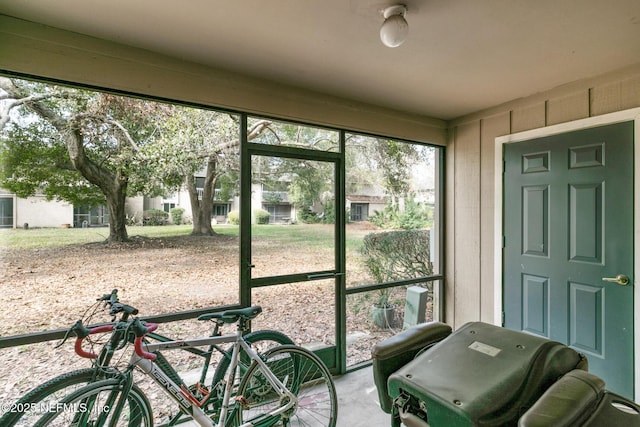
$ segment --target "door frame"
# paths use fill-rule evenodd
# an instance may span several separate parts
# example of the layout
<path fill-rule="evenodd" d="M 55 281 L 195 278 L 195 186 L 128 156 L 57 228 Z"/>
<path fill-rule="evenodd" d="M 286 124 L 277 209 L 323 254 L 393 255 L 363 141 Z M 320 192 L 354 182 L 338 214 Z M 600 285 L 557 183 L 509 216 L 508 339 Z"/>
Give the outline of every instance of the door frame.
<path fill-rule="evenodd" d="M 345 185 L 344 160 L 345 130 L 338 131 L 340 147 L 340 151 L 323 151 L 297 147 L 261 144 L 249 142 L 247 136 L 249 114 L 241 114 L 240 203 L 240 303 L 244 306 L 252 306 L 252 290 L 257 288 L 318 280 L 334 279 L 334 330 L 335 344 L 315 351 L 332 373 L 341 374 L 346 371 L 346 318 L 345 273 L 346 269 L 344 248 L 345 232 L 345 204 L 344 189 Z M 253 278 L 251 273 L 252 269 L 252 207 L 252 156 L 279 157 L 297 160 L 307 160 L 333 164 L 334 170 L 335 215 L 334 228 L 334 264 L 333 269 Z"/>
<path fill-rule="evenodd" d="M 634 121 L 634 179 L 634 211 L 633 215 L 634 225 L 633 236 L 634 258 L 633 262 L 634 292 L 634 386 L 635 400 L 640 402 L 640 282 L 636 278 L 637 272 L 640 272 L 640 107 L 573 121 L 496 137 L 494 149 L 494 188 L 495 192 L 494 227 L 494 323 L 502 326 L 503 268 L 502 258 L 503 234 L 503 162 L 503 154 L 504 144 L 514 143 L 579 130 L 622 122 Z"/>

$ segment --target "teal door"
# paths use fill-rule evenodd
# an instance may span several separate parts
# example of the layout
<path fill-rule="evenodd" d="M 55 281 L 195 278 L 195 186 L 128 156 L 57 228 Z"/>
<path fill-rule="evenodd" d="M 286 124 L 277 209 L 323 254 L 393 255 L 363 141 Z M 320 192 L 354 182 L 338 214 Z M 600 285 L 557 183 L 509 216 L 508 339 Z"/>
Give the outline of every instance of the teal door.
<path fill-rule="evenodd" d="M 624 122 L 504 145 L 504 212 L 503 289 L 504 327 L 525 331 L 568 344 L 588 357 L 589 370 L 605 379 L 608 389 L 632 399 L 634 391 L 633 262 L 633 122 Z"/>

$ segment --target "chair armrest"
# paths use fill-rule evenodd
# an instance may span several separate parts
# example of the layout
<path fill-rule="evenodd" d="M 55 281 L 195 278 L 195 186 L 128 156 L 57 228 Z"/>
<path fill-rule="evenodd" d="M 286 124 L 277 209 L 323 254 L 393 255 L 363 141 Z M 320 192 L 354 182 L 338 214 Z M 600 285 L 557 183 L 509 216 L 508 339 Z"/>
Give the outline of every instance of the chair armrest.
<path fill-rule="evenodd" d="M 375 345 L 372 350 L 373 369 L 374 379 L 377 389 L 381 407 L 385 412 L 390 413 L 392 408 L 392 401 L 388 394 L 387 381 L 389 376 L 398 369 L 413 359 L 419 351 L 442 340 L 451 334 L 452 330 L 450 326 L 439 322 L 429 322 L 414 326 L 391 337 Z"/>
<path fill-rule="evenodd" d="M 595 409 L 605 393 L 605 384 L 602 379 L 581 369 L 576 369 L 567 373 L 550 387 L 519 420 L 518 427 L 540 427 L 547 426 L 560 427 L 581 425 Z"/>

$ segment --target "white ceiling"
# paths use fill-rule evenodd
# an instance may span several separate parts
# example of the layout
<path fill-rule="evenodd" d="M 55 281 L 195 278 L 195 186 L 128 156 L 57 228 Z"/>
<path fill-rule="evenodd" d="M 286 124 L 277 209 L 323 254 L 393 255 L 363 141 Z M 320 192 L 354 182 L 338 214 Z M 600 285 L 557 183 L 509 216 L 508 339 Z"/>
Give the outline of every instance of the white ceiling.
<path fill-rule="evenodd" d="M 640 62 L 640 0 L 406 0 L 409 35 L 403 46 L 393 49 L 382 46 L 378 34 L 383 19 L 379 11 L 393 1 L 341 0 L 101 0 L 1 0 L 0 13 L 166 54 L 171 56 L 249 75 L 302 87 L 337 96 L 446 120 L 458 117 L 583 78 L 588 78 Z"/>

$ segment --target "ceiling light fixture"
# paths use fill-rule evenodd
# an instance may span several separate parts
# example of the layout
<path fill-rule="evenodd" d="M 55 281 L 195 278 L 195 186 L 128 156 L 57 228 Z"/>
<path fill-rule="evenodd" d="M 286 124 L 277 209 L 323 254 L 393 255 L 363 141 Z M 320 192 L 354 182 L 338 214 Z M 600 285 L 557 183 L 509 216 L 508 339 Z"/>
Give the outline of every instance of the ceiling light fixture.
<path fill-rule="evenodd" d="M 385 46 L 393 48 L 401 45 L 407 38 L 409 28 L 407 22 L 404 18 L 408 8 L 404 5 L 393 5 L 395 6 L 390 6 L 381 11 L 385 19 L 385 20 L 380 29 L 380 37 L 382 42 Z"/>

